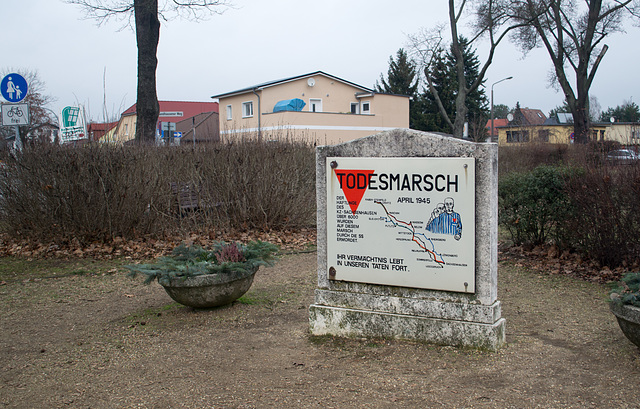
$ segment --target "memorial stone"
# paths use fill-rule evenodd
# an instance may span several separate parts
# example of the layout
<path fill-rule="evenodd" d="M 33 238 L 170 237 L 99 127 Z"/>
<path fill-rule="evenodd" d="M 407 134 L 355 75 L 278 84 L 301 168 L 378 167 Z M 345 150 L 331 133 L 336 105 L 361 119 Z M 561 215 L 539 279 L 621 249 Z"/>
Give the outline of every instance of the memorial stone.
<path fill-rule="evenodd" d="M 310 327 L 313 335 L 326 335 L 407 339 L 439 344 L 497 350 L 505 341 L 505 324 L 497 294 L 497 144 L 477 143 L 431 133 L 397 129 L 337 145 L 317 147 L 316 154 L 318 256 L 318 281 L 314 303 L 310 307 Z"/>

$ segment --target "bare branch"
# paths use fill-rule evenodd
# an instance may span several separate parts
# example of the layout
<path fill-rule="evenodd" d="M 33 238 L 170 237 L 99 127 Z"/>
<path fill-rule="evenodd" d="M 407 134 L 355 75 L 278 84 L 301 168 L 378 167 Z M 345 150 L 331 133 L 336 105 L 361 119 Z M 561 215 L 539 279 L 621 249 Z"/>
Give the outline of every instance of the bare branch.
<path fill-rule="evenodd" d="M 231 3 L 225 0 L 160 0 L 158 7 L 158 16 L 164 21 L 169 21 L 178 18 L 196 21 L 205 20 L 209 15 L 222 14 L 228 8 L 232 7 Z M 93 19 L 97 21 L 99 26 L 113 19 L 120 21 L 125 21 L 125 26 L 133 27 L 133 22 L 134 0 L 64 0 L 66 3 L 79 6 L 84 10 L 86 19 Z"/>
<path fill-rule="evenodd" d="M 160 12 L 165 13 L 170 12 L 174 17 L 183 18 L 194 21 L 201 21 L 212 15 L 223 14 L 226 9 L 233 6 L 228 1 L 224 0 L 171 0 L 164 3 Z"/>
<path fill-rule="evenodd" d="M 443 40 L 442 33 L 445 26 L 441 25 L 428 30 L 423 28 L 418 34 L 408 36 L 409 42 L 408 51 L 417 66 L 421 66 L 427 69 L 431 66 L 437 53 L 438 49 L 440 49 Z"/>
<path fill-rule="evenodd" d="M 87 19 L 91 19 L 96 20 L 98 25 L 102 25 L 112 19 L 121 20 L 125 20 L 129 26 L 133 12 L 133 0 L 113 0 L 109 1 L 99 0 L 65 0 L 66 4 L 76 5 L 83 9 L 85 14 L 84 17 Z"/>

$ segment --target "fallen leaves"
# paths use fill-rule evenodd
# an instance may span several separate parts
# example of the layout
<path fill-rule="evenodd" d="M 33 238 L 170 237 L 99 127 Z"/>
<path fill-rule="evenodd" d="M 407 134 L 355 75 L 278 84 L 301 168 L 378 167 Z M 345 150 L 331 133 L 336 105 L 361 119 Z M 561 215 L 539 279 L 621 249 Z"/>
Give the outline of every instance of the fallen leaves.
<path fill-rule="evenodd" d="M 161 238 L 153 237 L 142 237 L 134 239 L 125 239 L 119 236 L 107 243 L 94 242 L 84 246 L 76 240 L 63 243 L 43 243 L 26 240 L 13 240 L 6 235 L 0 235 L 0 256 L 17 256 L 29 258 L 85 258 L 104 259 L 125 258 L 135 260 L 148 260 L 169 254 L 173 248 L 182 243 L 207 247 L 214 241 L 235 241 L 244 243 L 255 240 L 265 241 L 279 245 L 281 253 L 289 253 L 315 249 L 317 242 L 317 232 L 315 227 L 295 230 L 266 231 L 250 230 L 239 231 L 222 229 L 204 232 L 192 232 L 187 234 Z M 603 283 L 617 281 L 628 271 L 640 271 L 640 260 L 636 260 L 633 264 L 612 269 L 590 260 L 586 260 L 578 254 L 552 246 L 506 246 L 502 242 L 499 246 L 499 261 L 511 261 L 515 266 L 527 268 L 538 273 L 575 276 L 584 280 Z"/>
<path fill-rule="evenodd" d="M 16 240 L 5 234 L 0 236 L 0 256 L 17 256 L 29 258 L 86 258 L 103 259 L 126 258 L 136 260 L 145 260 L 167 255 L 176 247 L 182 243 L 207 247 L 211 245 L 213 241 L 235 241 L 243 243 L 256 240 L 269 242 L 278 245 L 283 253 L 306 250 L 315 248 L 317 236 L 315 228 L 306 228 L 295 230 L 269 231 L 245 231 L 219 230 L 200 233 L 193 232 L 188 234 L 162 238 L 150 237 L 141 237 L 134 239 L 125 239 L 117 236 L 107 243 L 95 242 L 84 245 L 77 240 L 57 243 L 43 243 L 33 240 Z"/>
<path fill-rule="evenodd" d="M 636 260 L 635 264 L 618 267 L 613 269 L 601 266 L 596 262 L 591 260 L 585 260 L 578 254 L 567 250 L 561 251 L 555 246 L 537 246 L 533 247 L 521 246 L 505 247 L 502 243 L 499 247 L 499 261 L 511 261 L 515 266 L 526 268 L 538 273 L 573 276 L 588 281 L 603 283 L 617 281 L 627 272 L 640 270 L 640 260 Z"/>

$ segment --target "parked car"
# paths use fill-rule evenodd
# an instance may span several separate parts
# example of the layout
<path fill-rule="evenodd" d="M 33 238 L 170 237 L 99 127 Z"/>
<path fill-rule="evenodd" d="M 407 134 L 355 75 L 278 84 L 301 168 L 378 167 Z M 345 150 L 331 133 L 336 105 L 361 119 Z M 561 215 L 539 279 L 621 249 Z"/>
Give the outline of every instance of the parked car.
<path fill-rule="evenodd" d="M 606 157 L 607 160 L 613 163 L 623 164 L 627 164 L 640 163 L 640 156 L 632 150 L 628 149 L 620 149 L 618 150 L 610 151 Z"/>

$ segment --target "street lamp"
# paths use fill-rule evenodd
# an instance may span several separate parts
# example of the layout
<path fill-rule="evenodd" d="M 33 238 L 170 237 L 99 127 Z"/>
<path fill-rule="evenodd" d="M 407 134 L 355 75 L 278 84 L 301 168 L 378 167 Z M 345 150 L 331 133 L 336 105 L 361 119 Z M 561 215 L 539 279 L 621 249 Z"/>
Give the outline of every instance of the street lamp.
<path fill-rule="evenodd" d="M 42 106 L 38 107 L 43 110 L 49 111 L 55 118 L 57 123 L 58 131 L 59 133 L 61 125 L 61 124 L 57 114 L 52 110 L 48 108 Z M 54 138 L 53 133 L 53 131 L 51 137 L 52 138 L 52 142 L 54 142 L 57 137 L 56 135 Z"/>
<path fill-rule="evenodd" d="M 50 112 L 55 118 L 59 129 L 60 126 L 60 122 L 58 117 L 56 113 L 52 110 L 48 108 L 41 106 L 39 108 Z"/>
<path fill-rule="evenodd" d="M 491 85 L 491 97 L 490 118 L 490 137 L 492 140 L 494 133 L 494 110 L 493 112 L 494 104 L 494 97 L 493 86 L 497 84 L 504 81 L 514 78 L 511 76 L 508 77 L 504 78 L 496 82 Z"/>

